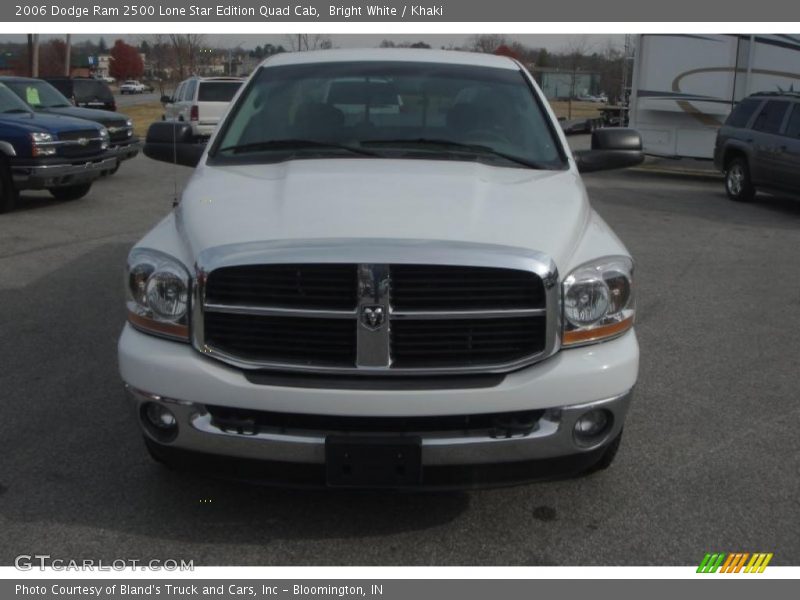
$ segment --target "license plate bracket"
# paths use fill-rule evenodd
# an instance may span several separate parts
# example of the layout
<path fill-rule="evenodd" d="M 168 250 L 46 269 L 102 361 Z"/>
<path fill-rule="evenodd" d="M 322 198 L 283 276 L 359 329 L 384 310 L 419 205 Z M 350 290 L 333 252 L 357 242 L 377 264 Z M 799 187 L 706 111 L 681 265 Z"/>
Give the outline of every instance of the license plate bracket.
<path fill-rule="evenodd" d="M 417 436 L 348 436 L 332 435 L 327 437 L 325 447 L 327 485 L 334 487 L 400 487 L 417 485 L 421 482 L 422 472 L 421 449 L 421 438 Z"/>

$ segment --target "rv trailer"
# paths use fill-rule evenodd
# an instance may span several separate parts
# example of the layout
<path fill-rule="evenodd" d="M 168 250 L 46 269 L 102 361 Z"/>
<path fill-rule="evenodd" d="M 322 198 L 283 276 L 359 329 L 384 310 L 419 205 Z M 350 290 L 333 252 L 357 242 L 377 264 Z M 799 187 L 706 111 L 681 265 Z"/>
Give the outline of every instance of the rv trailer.
<path fill-rule="evenodd" d="M 631 126 L 641 133 L 645 153 L 662 157 L 712 159 L 717 129 L 723 124 L 734 105 L 744 97 L 757 92 L 800 90 L 800 35 L 640 35 L 637 40 L 634 61 L 629 117 Z"/>

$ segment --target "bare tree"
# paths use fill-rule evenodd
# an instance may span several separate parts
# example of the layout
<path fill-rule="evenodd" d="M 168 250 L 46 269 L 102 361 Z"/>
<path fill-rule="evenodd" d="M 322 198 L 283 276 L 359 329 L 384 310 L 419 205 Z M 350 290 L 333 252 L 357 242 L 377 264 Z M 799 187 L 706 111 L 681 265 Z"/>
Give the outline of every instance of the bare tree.
<path fill-rule="evenodd" d="M 498 34 L 480 34 L 474 36 L 469 39 L 466 45 L 468 49 L 475 52 L 488 53 L 494 53 L 499 47 L 504 45 L 508 46 L 509 42 L 505 36 Z"/>
<path fill-rule="evenodd" d="M 201 34 L 169 34 L 169 38 L 175 52 L 179 76 L 182 80 L 186 74 L 194 74 L 197 64 L 199 50 L 205 43 L 205 35 Z"/>
<path fill-rule="evenodd" d="M 284 36 L 291 51 L 306 51 L 328 49 L 332 48 L 333 44 L 330 36 L 319 34 L 294 34 Z"/>

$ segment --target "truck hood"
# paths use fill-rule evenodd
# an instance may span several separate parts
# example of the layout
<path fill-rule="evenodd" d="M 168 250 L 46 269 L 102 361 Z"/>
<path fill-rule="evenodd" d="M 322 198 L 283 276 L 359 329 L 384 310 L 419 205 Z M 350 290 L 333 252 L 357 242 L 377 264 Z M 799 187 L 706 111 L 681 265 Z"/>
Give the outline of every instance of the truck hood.
<path fill-rule="evenodd" d="M 39 114 L 44 113 L 95 121 L 104 125 L 112 124 L 124 126 L 128 118 L 127 116 L 121 113 L 110 111 L 72 106 L 67 106 L 63 107 L 55 107 L 42 110 Z"/>
<path fill-rule="evenodd" d="M 576 172 L 499 167 L 474 162 L 435 160 L 349 158 L 296 160 L 270 165 L 201 166 L 190 181 L 176 214 L 176 225 L 193 257 L 209 248 L 242 242 L 368 238 L 449 241 L 510 246 L 548 253 L 558 266 L 563 265 L 572 253 L 589 218 L 590 210 L 583 185 Z"/>
<path fill-rule="evenodd" d="M 101 127 L 96 123 L 72 117 L 53 114 L 36 113 L 32 111 L 29 113 L 5 113 L 0 116 L 0 120 L 10 124 L 13 124 L 22 129 L 29 132 L 41 132 L 43 131 L 56 134 L 65 132 L 91 129 L 95 129 L 99 132 Z"/>

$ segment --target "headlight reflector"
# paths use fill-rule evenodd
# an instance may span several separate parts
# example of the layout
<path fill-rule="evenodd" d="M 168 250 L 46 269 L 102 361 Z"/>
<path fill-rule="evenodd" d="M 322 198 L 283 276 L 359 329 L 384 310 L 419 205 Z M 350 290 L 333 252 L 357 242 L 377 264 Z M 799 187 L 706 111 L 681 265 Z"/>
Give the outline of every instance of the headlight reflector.
<path fill-rule="evenodd" d="M 46 132 L 32 132 L 30 136 L 32 143 L 32 156 L 52 156 L 56 154 L 56 148 L 54 144 L 55 140 L 51 134 Z"/>
<path fill-rule="evenodd" d="M 128 317 L 129 322 L 139 329 L 155 334 L 187 341 L 189 336 L 189 311 L 190 277 L 188 271 L 177 259 L 156 250 L 137 248 L 130 253 L 126 273 L 126 289 Z"/>
<path fill-rule="evenodd" d="M 562 338 L 562 346 L 572 346 L 597 342 L 617 336 L 631 328 L 634 322 L 635 308 L 633 289 L 633 262 L 629 257 L 619 256 L 600 258 L 580 266 L 571 272 L 563 283 L 564 328 Z"/>

